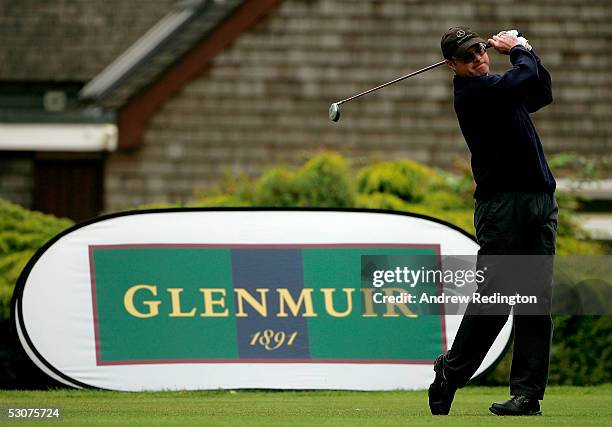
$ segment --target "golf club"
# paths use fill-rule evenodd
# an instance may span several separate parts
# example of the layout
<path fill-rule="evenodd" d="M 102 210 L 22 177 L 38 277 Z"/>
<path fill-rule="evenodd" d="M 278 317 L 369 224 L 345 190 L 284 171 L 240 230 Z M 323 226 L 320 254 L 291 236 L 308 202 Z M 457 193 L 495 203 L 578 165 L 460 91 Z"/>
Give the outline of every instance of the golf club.
<path fill-rule="evenodd" d="M 441 61 L 406 75 L 400 77 L 388 82 L 358 94 L 352 96 L 348 98 L 331 104 L 329 111 L 329 117 L 331 121 L 337 122 L 340 118 L 340 105 L 347 102 L 372 92 L 419 74 L 445 64 L 446 60 Z M 484 47 L 487 49 L 492 46 L 488 44 Z"/>

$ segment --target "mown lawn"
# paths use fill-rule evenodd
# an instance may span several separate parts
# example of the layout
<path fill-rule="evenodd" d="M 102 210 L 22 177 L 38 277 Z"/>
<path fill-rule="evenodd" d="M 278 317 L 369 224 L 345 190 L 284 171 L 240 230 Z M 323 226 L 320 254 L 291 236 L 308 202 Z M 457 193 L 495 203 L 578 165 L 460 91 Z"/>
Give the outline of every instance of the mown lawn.
<path fill-rule="evenodd" d="M 162 425 L 175 426 L 408 426 L 500 426 L 511 425 L 530 426 L 535 425 L 612 426 L 612 385 L 594 387 L 550 387 L 542 404 L 543 417 L 497 417 L 488 412 L 490 402 L 506 400 L 508 392 L 506 388 L 469 387 L 458 392 L 450 415 L 446 417 L 434 417 L 429 414 L 426 391 L 399 392 L 273 391 L 232 391 L 128 393 L 120 392 L 63 390 L 37 391 L 0 391 L 0 406 L 5 413 L 0 423 L 7 426 L 6 407 L 62 407 L 63 419 L 57 425 L 68 426 Z M 41 421 L 19 421 L 9 424 L 41 426 Z"/>

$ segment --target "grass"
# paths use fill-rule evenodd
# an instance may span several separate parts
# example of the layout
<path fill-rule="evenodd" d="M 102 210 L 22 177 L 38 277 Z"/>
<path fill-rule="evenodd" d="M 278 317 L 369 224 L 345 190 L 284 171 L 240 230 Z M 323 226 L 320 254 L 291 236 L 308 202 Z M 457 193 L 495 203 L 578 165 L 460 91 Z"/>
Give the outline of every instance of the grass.
<path fill-rule="evenodd" d="M 67 390 L 31 391 L 0 391 L 0 407 L 43 407 L 57 406 L 62 408 L 64 417 L 61 426 L 135 426 L 139 425 L 156 426 L 347 426 L 504 426 L 508 425 L 533 426 L 547 425 L 612 426 L 612 385 L 593 387 L 550 387 L 542 404 L 543 417 L 496 417 L 488 412 L 490 402 L 506 400 L 508 392 L 507 388 L 469 387 L 458 392 L 450 415 L 446 417 L 434 417 L 429 414 L 426 391 L 400 392 L 276 391 L 248 391 L 156 392 L 139 393 Z M 41 421 L 18 421 L 11 424 L 41 426 Z M 9 425 L 4 419 L 0 424 Z"/>

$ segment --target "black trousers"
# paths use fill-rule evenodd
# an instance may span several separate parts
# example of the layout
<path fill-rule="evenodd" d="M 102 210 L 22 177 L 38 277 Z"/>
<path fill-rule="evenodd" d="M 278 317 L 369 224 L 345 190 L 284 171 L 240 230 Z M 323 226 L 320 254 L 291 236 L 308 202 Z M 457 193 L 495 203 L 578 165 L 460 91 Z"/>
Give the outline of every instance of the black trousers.
<path fill-rule="evenodd" d="M 489 199 L 476 201 L 474 219 L 477 238 L 480 245 L 477 264 L 478 269 L 495 259 L 530 258 L 523 256 L 544 255 L 550 262 L 546 268 L 530 268 L 530 282 L 537 281 L 538 292 L 549 299 L 552 291 L 552 261 L 555 251 L 558 208 L 554 195 L 550 193 L 502 192 Z M 553 326 L 550 314 L 522 315 L 515 308 L 514 323 L 514 343 L 510 383 L 510 395 L 521 395 L 542 400 L 547 382 Z M 445 374 L 448 380 L 462 388 L 476 371 L 508 318 L 510 307 L 500 313 L 500 304 L 493 307 L 470 303 L 464 316 L 452 346 L 445 357 Z M 507 279 L 508 274 L 487 274 L 484 282 L 478 287 L 478 291 L 485 294 L 500 289 L 499 282 Z M 515 268 L 519 274 L 521 267 Z"/>

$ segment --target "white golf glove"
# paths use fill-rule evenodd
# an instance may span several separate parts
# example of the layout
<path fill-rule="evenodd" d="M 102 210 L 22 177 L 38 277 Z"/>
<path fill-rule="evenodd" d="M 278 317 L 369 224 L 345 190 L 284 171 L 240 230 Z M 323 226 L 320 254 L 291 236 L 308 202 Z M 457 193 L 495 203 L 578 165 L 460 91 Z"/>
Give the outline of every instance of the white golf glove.
<path fill-rule="evenodd" d="M 519 32 L 516 30 L 507 30 L 505 31 L 501 31 L 498 35 L 498 36 L 504 33 L 506 33 L 514 36 L 517 37 L 519 43 L 524 47 L 530 51 L 532 50 L 532 48 L 528 41 L 525 37 L 521 36 L 519 36 Z"/>

